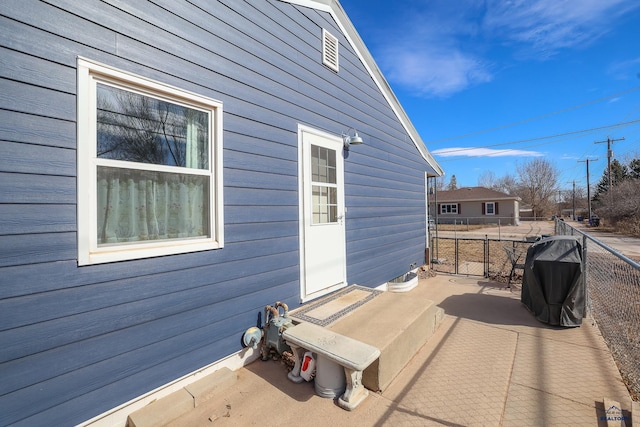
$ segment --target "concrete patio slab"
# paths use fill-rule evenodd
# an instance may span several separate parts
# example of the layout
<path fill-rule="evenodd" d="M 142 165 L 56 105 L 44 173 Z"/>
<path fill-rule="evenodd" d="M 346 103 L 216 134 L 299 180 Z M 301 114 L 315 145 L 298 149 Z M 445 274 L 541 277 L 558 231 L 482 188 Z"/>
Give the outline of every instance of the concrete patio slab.
<path fill-rule="evenodd" d="M 605 414 L 604 397 L 619 402 L 628 426 L 632 422 L 631 400 L 597 327 L 587 320 L 578 328 L 565 329 L 553 328 L 537 321 L 520 302 L 517 290 L 502 288 L 500 284 L 469 278 L 441 275 L 420 281 L 429 290 L 421 296 L 445 310 L 445 319 L 429 340 L 382 393 L 373 393 L 353 412 L 341 410 L 333 400 L 315 396 L 313 383 L 294 384 L 287 379 L 285 366 L 278 362 L 255 362 L 239 371 L 236 383 L 168 425 L 173 426 L 241 426 L 262 425 L 349 426 L 526 426 L 607 425 L 601 418 Z"/>

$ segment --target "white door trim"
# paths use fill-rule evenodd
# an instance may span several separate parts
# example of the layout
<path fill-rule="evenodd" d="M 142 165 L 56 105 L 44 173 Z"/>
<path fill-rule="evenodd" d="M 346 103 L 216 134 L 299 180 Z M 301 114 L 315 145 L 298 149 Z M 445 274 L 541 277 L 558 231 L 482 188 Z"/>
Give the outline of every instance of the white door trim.
<path fill-rule="evenodd" d="M 306 281 L 307 273 L 305 257 L 305 223 L 306 225 L 304 197 L 306 189 L 304 162 L 305 162 L 304 139 L 304 134 L 313 134 L 336 142 L 341 147 L 343 143 L 340 136 L 328 133 L 299 123 L 298 128 L 298 171 L 299 219 L 299 227 L 300 277 L 300 290 L 301 302 L 305 302 L 330 293 L 347 285 L 346 274 L 346 230 L 344 234 L 345 241 L 342 249 L 344 262 L 342 267 L 343 282 L 309 294 L 307 294 L 306 285 Z M 343 210 L 337 213 L 344 219 L 340 220 L 344 223 L 345 219 L 344 188 L 344 179 L 339 203 Z M 343 155 L 341 149 L 337 153 L 341 160 Z"/>

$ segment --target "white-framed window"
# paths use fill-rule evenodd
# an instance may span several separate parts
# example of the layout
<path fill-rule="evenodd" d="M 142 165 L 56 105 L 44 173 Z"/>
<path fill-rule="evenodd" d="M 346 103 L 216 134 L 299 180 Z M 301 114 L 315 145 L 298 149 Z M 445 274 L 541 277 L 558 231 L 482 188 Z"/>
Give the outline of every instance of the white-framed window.
<path fill-rule="evenodd" d="M 456 203 L 450 204 L 444 203 L 440 205 L 440 214 L 458 214 L 459 210 L 458 209 L 458 204 Z"/>
<path fill-rule="evenodd" d="M 482 215 L 499 215 L 499 203 L 497 202 L 483 202 L 482 205 Z"/>
<path fill-rule="evenodd" d="M 486 202 L 485 207 L 485 214 L 488 215 L 496 215 L 495 202 Z"/>
<path fill-rule="evenodd" d="M 78 88 L 77 158 L 78 180 L 78 265 L 85 265 L 223 248 L 222 147 L 222 103 L 205 97 L 79 57 L 77 70 Z"/>

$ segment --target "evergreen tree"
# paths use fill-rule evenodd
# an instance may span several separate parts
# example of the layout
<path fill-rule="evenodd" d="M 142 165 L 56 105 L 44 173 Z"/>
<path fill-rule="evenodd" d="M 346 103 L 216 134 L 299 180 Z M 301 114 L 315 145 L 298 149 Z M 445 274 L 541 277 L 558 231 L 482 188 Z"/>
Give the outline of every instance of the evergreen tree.
<path fill-rule="evenodd" d="M 611 183 L 612 187 L 626 180 L 629 176 L 629 171 L 626 165 L 622 164 L 615 158 L 611 163 Z M 608 168 L 606 168 L 597 186 L 593 199 L 595 201 L 602 201 L 602 197 L 609 191 L 609 173 Z"/>
<path fill-rule="evenodd" d="M 455 175 L 452 175 L 448 186 L 447 189 L 448 190 L 455 190 L 458 188 L 457 184 L 457 180 Z"/>
<path fill-rule="evenodd" d="M 638 158 L 634 158 L 636 159 L 631 160 L 628 166 L 628 174 L 630 179 L 640 179 L 640 159 Z"/>

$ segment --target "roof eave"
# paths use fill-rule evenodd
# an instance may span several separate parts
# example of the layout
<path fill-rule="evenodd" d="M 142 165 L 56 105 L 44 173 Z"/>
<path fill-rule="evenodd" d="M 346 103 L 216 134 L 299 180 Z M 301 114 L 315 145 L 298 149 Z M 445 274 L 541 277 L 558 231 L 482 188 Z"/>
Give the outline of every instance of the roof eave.
<path fill-rule="evenodd" d="M 521 198 L 516 196 L 517 197 L 509 197 L 495 198 L 491 197 L 481 198 L 468 199 L 450 198 L 443 199 L 439 198 L 438 201 L 441 202 L 467 202 L 500 201 L 521 201 Z"/>
<path fill-rule="evenodd" d="M 386 79 L 377 65 L 371 54 L 344 10 L 338 0 L 279 0 L 289 3 L 324 11 L 330 13 L 336 21 L 376 84 L 410 137 L 412 141 L 424 159 L 431 167 L 437 176 L 443 176 L 445 172 L 428 150 L 426 146 Z"/>

